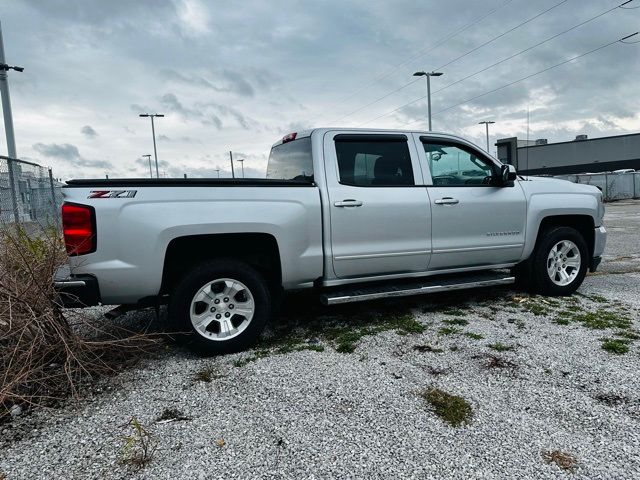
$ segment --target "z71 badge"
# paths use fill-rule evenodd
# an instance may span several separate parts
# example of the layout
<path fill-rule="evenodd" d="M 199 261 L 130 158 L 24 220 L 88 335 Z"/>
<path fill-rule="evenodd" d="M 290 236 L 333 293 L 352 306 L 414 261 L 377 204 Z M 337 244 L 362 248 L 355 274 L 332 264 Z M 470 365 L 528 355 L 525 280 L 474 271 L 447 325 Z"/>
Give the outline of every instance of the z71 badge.
<path fill-rule="evenodd" d="M 87 198 L 91 199 L 100 198 L 132 198 L 136 196 L 137 190 L 114 190 L 112 191 L 91 191 L 89 196 Z"/>

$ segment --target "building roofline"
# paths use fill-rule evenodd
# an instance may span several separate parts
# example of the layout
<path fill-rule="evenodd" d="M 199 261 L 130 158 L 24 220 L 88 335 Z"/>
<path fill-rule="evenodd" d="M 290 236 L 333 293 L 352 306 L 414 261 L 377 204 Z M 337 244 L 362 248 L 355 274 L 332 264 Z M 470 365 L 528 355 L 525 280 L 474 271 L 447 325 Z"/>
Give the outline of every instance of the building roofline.
<path fill-rule="evenodd" d="M 632 133 L 630 134 L 614 135 L 602 137 L 592 138 L 588 138 L 584 140 L 573 140 L 558 142 L 544 144 L 538 145 L 532 145 L 517 147 L 519 149 L 529 148 L 546 147 L 556 145 L 566 144 L 581 143 L 585 143 L 593 141 L 609 139 L 624 137 L 629 137 L 640 136 L 640 133 Z M 509 138 L 500 139 L 496 140 L 496 146 L 499 141 L 504 140 L 518 139 L 518 137 L 507 137 Z"/>

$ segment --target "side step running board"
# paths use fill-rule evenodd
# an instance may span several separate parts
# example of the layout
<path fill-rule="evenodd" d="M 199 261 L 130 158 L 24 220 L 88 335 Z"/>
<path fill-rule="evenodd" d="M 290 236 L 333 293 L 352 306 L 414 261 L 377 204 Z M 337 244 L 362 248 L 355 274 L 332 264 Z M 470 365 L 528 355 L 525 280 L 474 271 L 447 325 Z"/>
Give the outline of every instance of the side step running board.
<path fill-rule="evenodd" d="M 503 285 L 515 284 L 515 277 L 494 273 L 492 274 L 479 274 L 464 277 L 441 279 L 433 279 L 416 283 L 401 285 L 391 285 L 372 287 L 360 287 L 356 289 L 335 291 L 322 294 L 320 298 L 323 304 L 330 305 L 367 301 L 385 298 L 399 297 L 424 294 Z"/>

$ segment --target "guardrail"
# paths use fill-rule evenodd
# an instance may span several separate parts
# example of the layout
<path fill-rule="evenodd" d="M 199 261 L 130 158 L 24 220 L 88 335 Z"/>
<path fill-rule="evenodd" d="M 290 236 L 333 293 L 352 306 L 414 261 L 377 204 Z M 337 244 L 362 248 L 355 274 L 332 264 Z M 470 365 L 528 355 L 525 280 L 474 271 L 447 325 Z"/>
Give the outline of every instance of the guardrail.
<path fill-rule="evenodd" d="M 592 185 L 599 187 L 603 193 L 603 197 L 605 201 L 610 201 L 627 199 L 640 198 L 640 171 L 636 172 L 616 173 L 601 173 L 587 174 L 589 173 L 568 175 L 554 176 L 557 178 L 567 180 L 576 183 Z"/>

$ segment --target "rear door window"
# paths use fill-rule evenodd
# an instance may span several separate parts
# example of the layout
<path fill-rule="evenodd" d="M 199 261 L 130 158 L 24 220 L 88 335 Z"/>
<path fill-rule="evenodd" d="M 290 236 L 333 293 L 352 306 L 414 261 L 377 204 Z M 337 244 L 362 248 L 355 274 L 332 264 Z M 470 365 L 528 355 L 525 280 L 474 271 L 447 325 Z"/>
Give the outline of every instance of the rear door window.
<path fill-rule="evenodd" d="M 334 137 L 338 164 L 340 184 L 363 187 L 390 186 L 410 186 L 415 185 L 412 165 L 406 135 L 375 135 L 341 134 Z"/>

